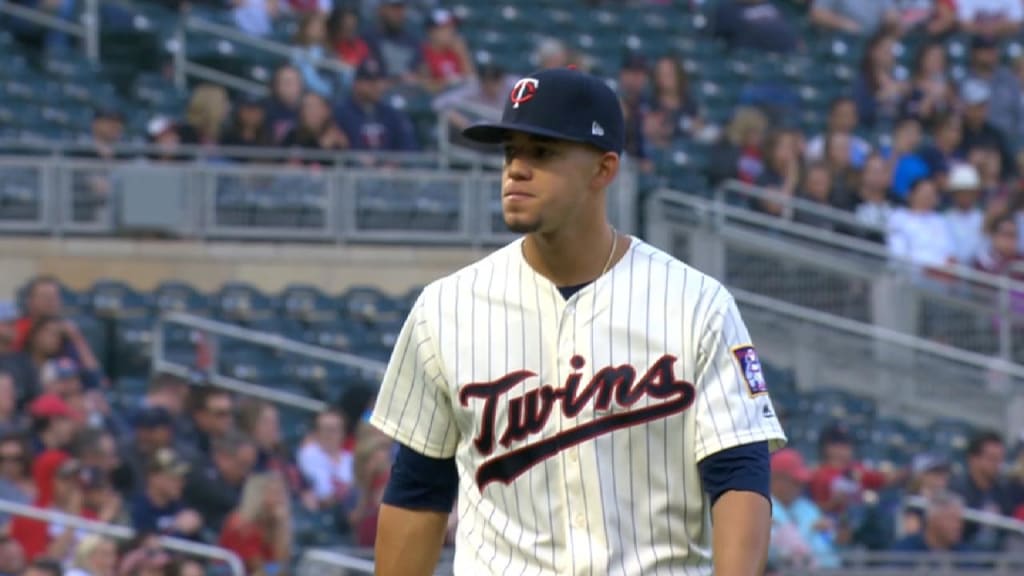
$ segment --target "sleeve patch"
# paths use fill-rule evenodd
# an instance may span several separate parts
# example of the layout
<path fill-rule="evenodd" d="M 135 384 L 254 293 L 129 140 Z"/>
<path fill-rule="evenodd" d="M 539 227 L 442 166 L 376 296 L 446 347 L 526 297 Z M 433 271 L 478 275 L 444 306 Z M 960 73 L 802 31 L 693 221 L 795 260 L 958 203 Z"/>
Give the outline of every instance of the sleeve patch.
<path fill-rule="evenodd" d="M 768 390 L 762 367 L 754 346 L 750 345 L 742 345 L 732 348 L 732 353 L 739 366 L 739 368 L 751 396 L 756 396 L 767 394 Z"/>

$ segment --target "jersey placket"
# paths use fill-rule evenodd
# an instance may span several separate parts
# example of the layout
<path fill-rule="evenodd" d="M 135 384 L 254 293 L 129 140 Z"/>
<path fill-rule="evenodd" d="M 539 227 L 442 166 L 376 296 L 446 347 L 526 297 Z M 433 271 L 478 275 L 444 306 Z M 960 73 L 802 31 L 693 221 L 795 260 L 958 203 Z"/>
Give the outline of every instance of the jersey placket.
<path fill-rule="evenodd" d="M 564 478 L 566 511 L 568 515 L 568 549 L 573 558 L 568 560 L 568 564 L 576 575 L 590 575 L 604 573 L 607 562 L 607 546 L 605 545 L 603 515 L 600 509 L 601 491 L 594 481 L 598 472 L 593 453 L 593 440 L 567 448 L 558 462 Z M 558 381 L 564 384 L 573 372 L 571 361 L 574 356 L 581 355 L 588 358 L 588 365 L 584 370 L 589 374 L 594 370 L 589 364 L 592 354 L 586 346 L 587 339 L 579 337 L 589 329 L 584 317 L 593 300 L 593 290 L 597 289 L 596 282 L 570 297 L 563 308 L 560 320 L 557 351 Z M 560 431 L 576 427 L 593 416 L 592 411 L 584 410 L 580 416 L 568 420 L 560 410 L 558 414 L 561 424 Z"/>

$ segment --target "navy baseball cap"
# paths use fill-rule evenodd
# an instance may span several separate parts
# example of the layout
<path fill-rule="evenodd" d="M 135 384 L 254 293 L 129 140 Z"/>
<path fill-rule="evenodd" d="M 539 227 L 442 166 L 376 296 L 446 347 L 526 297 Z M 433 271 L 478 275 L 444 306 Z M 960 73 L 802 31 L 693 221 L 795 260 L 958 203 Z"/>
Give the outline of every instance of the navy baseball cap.
<path fill-rule="evenodd" d="M 532 135 L 593 145 L 600 150 L 621 153 L 624 145 L 624 120 L 620 102 L 614 91 L 599 78 L 570 68 L 557 68 L 538 71 L 517 81 L 507 99 L 500 122 L 476 124 L 465 129 L 462 134 L 469 140 L 487 144 L 501 143 L 509 132 L 514 131 Z"/>

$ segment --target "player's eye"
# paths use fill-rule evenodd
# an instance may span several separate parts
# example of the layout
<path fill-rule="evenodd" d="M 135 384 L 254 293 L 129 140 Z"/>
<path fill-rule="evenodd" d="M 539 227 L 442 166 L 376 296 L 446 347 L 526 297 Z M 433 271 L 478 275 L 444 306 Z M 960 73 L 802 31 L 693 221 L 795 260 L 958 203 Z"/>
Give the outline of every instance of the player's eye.
<path fill-rule="evenodd" d="M 511 146 L 504 146 L 504 159 L 507 164 L 515 157 L 516 153 L 516 149 Z"/>
<path fill-rule="evenodd" d="M 534 146 L 530 151 L 530 157 L 535 160 L 541 161 L 546 160 L 551 158 L 555 153 L 553 149 L 547 146 Z"/>

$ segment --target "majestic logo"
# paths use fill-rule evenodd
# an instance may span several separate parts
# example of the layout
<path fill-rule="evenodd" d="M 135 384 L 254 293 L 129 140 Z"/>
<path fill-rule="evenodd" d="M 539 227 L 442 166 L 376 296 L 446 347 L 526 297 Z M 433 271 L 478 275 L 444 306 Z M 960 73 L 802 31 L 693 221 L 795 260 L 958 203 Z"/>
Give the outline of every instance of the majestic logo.
<path fill-rule="evenodd" d="M 550 437 L 541 439 L 485 461 L 477 470 L 476 479 L 480 491 L 495 480 L 507 485 L 530 468 L 566 449 L 612 431 L 645 423 L 687 411 L 697 396 L 693 384 L 675 378 L 674 367 L 677 358 L 667 354 L 659 358 L 638 380 L 636 369 L 630 365 L 611 366 L 598 370 L 586 384 L 578 371 L 586 365 L 584 358 L 577 355 L 570 360 L 573 371 L 560 389 L 546 384 L 507 401 L 507 421 L 500 431 L 495 423 L 499 401 L 509 390 L 537 374 L 526 370 L 515 371 L 491 382 L 467 384 L 459 393 L 460 404 L 466 407 L 473 398 L 483 400 L 481 429 L 474 441 L 475 448 L 484 456 L 491 455 L 497 443 L 506 448 L 542 431 L 556 407 L 567 419 L 575 418 L 589 406 L 596 412 L 609 411 L 613 402 L 623 408 L 630 408 L 644 398 L 663 401 L 635 409 L 611 412 Z"/>
<path fill-rule="evenodd" d="M 536 79 L 532 78 L 522 78 L 515 83 L 510 95 L 510 100 L 513 104 L 513 109 L 518 109 L 521 104 L 531 100 L 535 95 L 540 82 Z"/>

